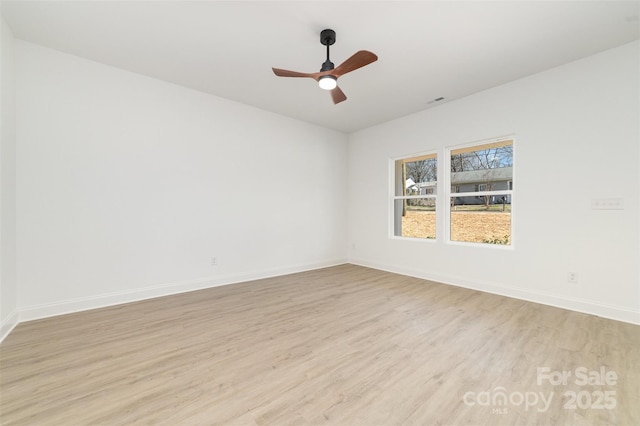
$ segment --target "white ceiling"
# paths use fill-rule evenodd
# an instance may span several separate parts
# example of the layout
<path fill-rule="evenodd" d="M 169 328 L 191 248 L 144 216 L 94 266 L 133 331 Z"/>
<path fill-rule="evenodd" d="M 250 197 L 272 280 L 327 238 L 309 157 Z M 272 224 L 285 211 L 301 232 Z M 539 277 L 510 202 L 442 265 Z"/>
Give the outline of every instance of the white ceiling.
<path fill-rule="evenodd" d="M 468 1 L 109 1 L 3 1 L 2 15 L 13 31 L 15 37 L 100 62 L 341 131 L 350 132 L 429 108 L 635 40 L 640 37 L 639 1 Z M 276 77 L 270 67 L 307 72 L 317 72 L 325 58 L 325 47 L 320 44 L 319 32 L 327 27 L 337 32 L 337 42 L 331 49 L 331 58 L 336 66 L 358 50 L 371 50 L 379 56 L 379 61 L 341 77 L 339 84 L 348 97 L 347 101 L 334 106 L 328 93 L 318 88 L 314 80 Z M 437 97 L 445 97 L 443 102 L 428 103 Z"/>

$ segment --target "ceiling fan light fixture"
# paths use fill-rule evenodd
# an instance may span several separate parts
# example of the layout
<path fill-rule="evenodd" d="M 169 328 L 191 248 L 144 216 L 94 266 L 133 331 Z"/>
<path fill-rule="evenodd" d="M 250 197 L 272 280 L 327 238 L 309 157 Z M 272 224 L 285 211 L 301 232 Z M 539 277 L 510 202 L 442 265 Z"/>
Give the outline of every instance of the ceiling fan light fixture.
<path fill-rule="evenodd" d="M 328 90 L 332 90 L 336 88 L 337 86 L 337 78 L 331 75 L 327 75 L 320 77 L 318 81 L 319 82 L 319 86 L 321 89 Z"/>

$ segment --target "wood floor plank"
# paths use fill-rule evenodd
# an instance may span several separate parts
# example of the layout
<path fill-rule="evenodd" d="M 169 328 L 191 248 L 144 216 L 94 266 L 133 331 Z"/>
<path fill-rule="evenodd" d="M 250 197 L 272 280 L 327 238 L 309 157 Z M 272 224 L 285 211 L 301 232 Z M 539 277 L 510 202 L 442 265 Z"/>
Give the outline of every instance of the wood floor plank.
<path fill-rule="evenodd" d="M 350 425 L 605 424 L 640 425 L 640 326 L 351 265 L 342 266 L 198 291 L 20 324 L 0 346 L 0 425 L 38 425 L 227 424 L 250 425 L 320 424 Z M 615 385 L 577 384 L 576 369 L 614 371 L 618 378 Z M 572 374 L 566 385 L 537 384 L 539 367 Z M 593 408 L 600 392 L 614 392 L 615 408 Z M 527 406 L 517 398 L 534 398 L 547 397 L 550 403 Z M 575 408 L 569 408 L 572 391 L 581 398 Z M 512 399 L 500 405 L 500 392 Z"/>

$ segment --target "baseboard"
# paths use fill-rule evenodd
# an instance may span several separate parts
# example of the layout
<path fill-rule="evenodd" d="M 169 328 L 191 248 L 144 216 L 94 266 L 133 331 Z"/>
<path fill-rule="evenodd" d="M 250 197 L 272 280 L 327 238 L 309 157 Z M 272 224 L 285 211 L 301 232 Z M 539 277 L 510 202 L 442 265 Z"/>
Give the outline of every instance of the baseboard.
<path fill-rule="evenodd" d="M 193 291 L 254 280 L 313 270 L 347 263 L 346 259 L 335 260 L 284 267 L 223 276 L 209 277 L 190 281 L 167 283 L 155 286 L 128 291 L 97 295 L 91 297 L 62 301 L 57 303 L 26 307 L 19 309 L 19 322 L 23 322 L 111 306 L 178 294 Z"/>
<path fill-rule="evenodd" d="M 277 268 L 181 282 L 170 283 L 124 292 L 105 294 L 84 298 L 63 301 L 56 303 L 22 308 L 0 323 L 0 344 L 20 322 L 28 321 L 149 299 L 226 285 L 330 267 L 347 263 L 456 286 L 547 305 L 634 324 L 640 325 L 640 313 L 623 307 L 602 304 L 594 301 L 562 297 L 556 295 L 525 290 L 483 282 L 475 282 L 459 279 L 455 277 L 435 275 L 418 270 L 373 262 L 360 259 L 338 259 L 335 260 Z"/>
<path fill-rule="evenodd" d="M 419 270 L 357 259 L 350 259 L 349 263 L 357 265 L 441 283 L 513 298 L 565 309 L 633 324 L 640 325 L 640 313 L 624 307 L 604 304 L 596 301 L 565 297 L 547 293 L 520 289 L 486 282 L 465 280 L 457 277 L 436 275 Z"/>
<path fill-rule="evenodd" d="M 14 328 L 18 325 L 19 321 L 19 315 L 17 311 L 14 311 L 4 320 L 0 322 L 0 343 L 5 339 Z"/>

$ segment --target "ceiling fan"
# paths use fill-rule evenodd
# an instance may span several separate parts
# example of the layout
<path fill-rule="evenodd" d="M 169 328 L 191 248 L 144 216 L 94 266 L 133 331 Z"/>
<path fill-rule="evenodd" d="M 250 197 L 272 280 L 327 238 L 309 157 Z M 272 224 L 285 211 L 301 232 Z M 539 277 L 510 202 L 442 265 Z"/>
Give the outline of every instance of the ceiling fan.
<path fill-rule="evenodd" d="M 275 68 L 272 68 L 276 76 L 285 77 L 301 77 L 312 78 L 317 81 L 322 89 L 329 90 L 334 104 L 337 104 L 347 99 L 346 95 L 343 92 L 337 85 L 337 79 L 341 76 L 376 61 L 379 58 L 374 53 L 364 50 L 360 50 L 350 57 L 337 67 L 330 61 L 329 52 L 329 47 L 335 43 L 336 38 L 335 31 L 328 29 L 324 29 L 320 34 L 320 40 L 321 44 L 326 46 L 327 60 L 323 63 L 320 72 L 310 73 L 305 73 Z"/>

